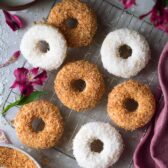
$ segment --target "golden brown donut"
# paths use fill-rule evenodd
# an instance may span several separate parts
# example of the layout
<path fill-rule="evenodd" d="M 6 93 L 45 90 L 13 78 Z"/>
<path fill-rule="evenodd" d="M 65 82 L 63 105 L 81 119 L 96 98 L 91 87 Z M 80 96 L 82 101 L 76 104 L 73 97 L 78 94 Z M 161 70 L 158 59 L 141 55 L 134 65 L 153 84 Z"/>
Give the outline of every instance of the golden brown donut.
<path fill-rule="evenodd" d="M 69 108 L 79 112 L 87 109 L 95 107 L 96 105 L 100 100 L 104 92 L 105 88 L 104 82 L 102 74 L 98 70 L 97 66 L 84 60 L 79 60 L 81 61 L 76 61 L 68 64 L 63 67 L 58 73 L 55 80 L 55 91 L 58 97 L 65 106 L 69 107 Z"/>
<path fill-rule="evenodd" d="M 78 0 L 63 0 L 63 1 L 56 4 L 51 11 L 48 18 L 48 23 L 49 23 L 57 27 L 61 30 L 65 37 L 70 47 L 79 47 L 86 46 L 91 43 L 92 39 L 96 32 L 97 28 L 97 22 L 96 17 L 92 10 L 84 3 L 83 3 Z M 72 27 L 68 26 L 67 21 L 70 19 L 74 19 L 77 21 L 77 25 L 74 27 Z"/>
<path fill-rule="evenodd" d="M 124 128 L 126 130 L 131 130 L 131 131 L 143 126 L 148 123 L 151 119 L 155 111 L 155 100 L 154 96 L 148 86 L 145 85 L 133 80 L 129 80 L 118 85 L 112 90 L 108 97 L 108 102 L 107 109 L 109 117 L 120 127 Z M 134 106 L 131 102 L 137 103 L 137 108 L 133 109 L 129 109 L 131 108 Z M 129 106 L 127 104 L 131 103 Z"/>
<path fill-rule="evenodd" d="M 17 114 L 15 121 L 16 133 L 22 143 L 32 148 L 41 149 L 51 148 L 52 147 L 56 145 L 60 139 L 63 133 L 63 121 L 59 111 L 57 107 L 51 103 L 47 101 L 43 100 L 38 100 L 40 101 L 35 101 L 30 103 L 23 106 Z M 32 125 L 33 119 L 42 119 L 45 124 L 43 131 L 37 132 L 33 129 Z"/>

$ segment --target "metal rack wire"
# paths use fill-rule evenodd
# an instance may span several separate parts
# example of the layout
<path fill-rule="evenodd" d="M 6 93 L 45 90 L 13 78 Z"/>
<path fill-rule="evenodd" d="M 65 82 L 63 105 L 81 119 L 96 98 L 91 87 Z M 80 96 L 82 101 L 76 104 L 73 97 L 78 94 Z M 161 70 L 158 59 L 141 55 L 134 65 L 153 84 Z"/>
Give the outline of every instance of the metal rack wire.
<path fill-rule="evenodd" d="M 65 122 L 65 133 L 62 140 L 61 144 L 54 149 L 56 150 L 73 159 L 74 159 L 72 152 L 72 140 L 74 136 L 81 126 L 82 125 L 87 122 L 97 120 L 105 122 L 109 122 L 113 124 L 109 119 L 106 114 L 106 110 L 107 96 L 109 91 L 117 84 L 125 80 L 112 75 L 108 73 L 102 66 L 100 55 L 99 51 L 103 40 L 107 33 L 116 29 L 124 27 L 130 28 L 135 30 L 139 32 L 145 36 L 149 43 L 153 51 L 152 54 L 152 59 L 150 63 L 139 75 L 134 78 L 148 84 L 154 90 L 157 84 L 157 62 L 161 51 L 168 38 L 163 32 L 155 29 L 152 25 L 145 21 L 139 20 L 137 17 L 114 5 L 113 5 L 106 0 L 99 1 L 95 0 L 83 0 L 86 2 L 94 9 L 98 17 L 99 28 L 96 36 L 92 44 L 86 48 L 76 49 L 69 49 L 68 53 L 68 57 L 65 62 L 74 60 L 85 59 L 98 65 L 100 69 L 104 74 L 105 80 L 107 84 L 106 94 L 101 102 L 95 109 L 85 112 L 81 113 L 77 113 L 67 108 L 60 102 L 55 94 L 53 87 L 53 82 L 57 72 L 49 72 L 49 78 L 43 89 L 48 91 L 48 96 L 43 98 L 45 98 L 51 101 L 57 105 L 61 111 Z M 130 133 L 124 131 L 118 128 L 123 136 L 124 140 L 126 141 L 127 151 L 123 155 L 121 159 L 114 167 L 120 168 L 121 167 L 132 167 L 132 157 L 135 147 L 138 142 L 140 137 L 144 131 L 144 129 L 140 130 Z M 5 106 L 6 105 L 11 102 L 12 96 L 17 97 L 17 93 L 11 90 L 5 102 Z M 13 112 L 6 115 L 6 119 L 10 125 L 10 120 L 13 119 L 19 107 L 17 107 Z M 29 66 L 27 62 L 24 66 Z"/>

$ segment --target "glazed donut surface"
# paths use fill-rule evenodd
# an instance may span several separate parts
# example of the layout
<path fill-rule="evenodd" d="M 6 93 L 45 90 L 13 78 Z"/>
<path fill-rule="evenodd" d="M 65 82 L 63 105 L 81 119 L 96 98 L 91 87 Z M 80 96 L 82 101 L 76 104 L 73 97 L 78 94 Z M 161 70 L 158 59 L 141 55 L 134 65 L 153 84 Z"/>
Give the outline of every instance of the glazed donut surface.
<path fill-rule="evenodd" d="M 32 148 L 41 149 L 51 148 L 52 147 L 56 145 L 59 141 L 63 133 L 64 128 L 63 125 L 63 121 L 59 111 L 57 107 L 49 102 L 44 100 L 38 100 L 40 101 L 35 101 L 30 103 L 23 106 L 17 114 L 15 121 L 15 124 L 16 132 L 21 142 L 26 145 Z M 41 119 L 44 123 L 44 127 L 42 131 L 38 132 L 35 131 L 32 126 L 32 123 L 34 119 Z"/>
<path fill-rule="evenodd" d="M 48 23 L 49 23 L 59 28 L 64 35 L 68 43 L 68 46 L 73 47 L 79 47 L 86 46 L 91 43 L 92 39 L 96 32 L 97 28 L 97 22 L 96 17 L 92 10 L 84 3 L 79 1 L 80 0 L 64 0 L 61 2 L 57 3 L 51 11 L 48 18 Z M 77 23 L 72 27 L 68 26 L 68 21 L 73 21 Z"/>
<path fill-rule="evenodd" d="M 58 68 L 63 62 L 66 56 L 67 46 L 66 41 L 61 33 L 60 33 L 58 29 L 50 25 L 46 24 L 37 24 L 33 26 L 24 34 L 24 35 L 21 41 L 20 49 L 23 55 L 28 61 L 32 66 L 39 67 L 46 70 L 53 70 Z"/>
<path fill-rule="evenodd" d="M 121 136 L 117 130 L 109 124 L 108 123 L 98 122 L 90 122 L 92 123 L 88 123 L 81 127 L 81 128 L 75 137 L 73 141 L 73 153 L 79 165 L 80 166 L 84 168 L 108 168 L 118 161 L 123 150 L 123 141 Z M 102 149 L 100 152 L 100 150 L 95 152 L 92 148 L 92 144 L 98 140 L 104 145 L 102 145 Z"/>
<path fill-rule="evenodd" d="M 149 61 L 150 57 L 150 48 L 147 41 L 146 41 L 144 37 L 137 32 L 132 30 L 131 30 L 124 28 L 126 29 L 119 29 L 109 33 L 103 42 L 101 49 L 101 57 L 104 68 L 110 73 L 116 76 L 122 77 L 125 78 L 129 78 L 138 74 L 141 70 L 145 68 L 145 67 Z"/>
<path fill-rule="evenodd" d="M 96 65 L 95 65 L 84 60 L 79 60 L 81 61 L 77 61 L 70 63 L 69 63 L 62 68 L 58 73 L 55 80 L 55 91 L 58 97 L 65 106 L 76 111 L 83 111 L 87 109 L 95 107 L 102 97 L 105 89 L 104 80 L 102 75 L 99 71 Z M 77 86 L 80 81 L 82 82 L 82 87 L 84 88 L 77 88 L 81 85 Z"/>
<path fill-rule="evenodd" d="M 148 123 L 151 119 L 155 111 L 155 99 L 149 87 L 145 85 L 133 80 L 129 80 L 129 81 L 124 82 L 114 87 L 110 93 L 108 97 L 108 102 L 107 109 L 109 117 L 111 118 L 113 122 L 117 124 L 118 126 L 123 128 L 127 130 L 131 130 L 132 131 L 143 126 Z M 135 108 L 133 109 L 129 109 L 133 107 L 133 102 L 137 104 Z M 130 108 L 127 104 L 130 102 Z"/>

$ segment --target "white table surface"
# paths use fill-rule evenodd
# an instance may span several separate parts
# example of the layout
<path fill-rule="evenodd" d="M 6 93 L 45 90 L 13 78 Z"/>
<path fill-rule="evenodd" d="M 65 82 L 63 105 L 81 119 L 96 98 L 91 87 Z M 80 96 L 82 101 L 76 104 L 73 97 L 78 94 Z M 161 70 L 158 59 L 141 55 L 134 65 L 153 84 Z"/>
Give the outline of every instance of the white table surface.
<path fill-rule="evenodd" d="M 22 36 L 27 29 L 31 26 L 34 21 L 39 21 L 47 17 L 50 10 L 54 3 L 54 0 L 44 0 L 37 5 L 30 8 L 26 10 L 15 13 L 25 20 L 25 28 L 18 31 L 14 33 L 9 29 L 5 23 L 3 15 L 0 10 L 0 62 L 4 62 L 13 52 L 19 49 L 20 39 L 21 41 Z M 6 121 L 3 117 L 0 117 L 0 129 L 3 129 L 6 133 L 11 141 L 14 145 L 19 147 L 32 154 L 32 156 L 36 158 L 39 163 L 43 165 L 44 168 L 79 168 L 72 154 L 71 144 L 66 144 L 65 147 L 60 145 L 60 148 L 55 148 L 47 150 L 33 150 L 22 145 L 19 141 L 15 133 L 15 131 Z M 0 87 L 3 83 L 3 90 L 0 94 L 0 112 L 2 109 L 2 107 L 10 92 L 9 88 L 14 79 L 13 74 L 14 69 L 23 65 L 25 60 L 22 56 L 16 63 L 9 66 L 5 68 L 0 68 Z M 139 5 L 139 9 L 136 5 L 130 12 L 136 15 L 142 14 L 142 10 L 147 11 L 153 5 L 153 1 L 148 0 L 148 3 L 143 3 L 147 1 L 146 0 L 138 1 L 137 4 Z M 132 167 L 132 162 L 127 160 L 125 154 L 124 155 L 119 162 L 123 162 L 114 167 L 121 168 L 126 168 Z M 79 117 L 83 119 L 84 122 L 86 116 L 81 114 L 77 114 L 73 112 L 65 117 L 69 118 L 68 122 L 69 125 L 73 124 L 73 116 L 77 115 Z M 142 130 L 131 136 L 131 140 L 135 139 L 137 143 L 142 133 Z M 163 45 L 167 40 L 167 35 L 165 35 L 160 30 L 159 34 L 162 34 L 161 38 L 163 38 L 163 42 L 160 49 L 164 46 Z M 15 113 L 19 108 L 14 108 L 9 111 L 10 115 L 10 118 L 14 117 Z M 121 7 L 117 0 L 106 0 L 109 2 L 114 4 L 119 7 Z M 7 101 L 12 101 L 16 99 L 17 95 L 13 93 Z M 82 124 L 81 122 L 80 125 L 74 126 L 73 130 L 79 129 Z M 135 142 L 134 144 L 130 142 L 126 142 L 126 144 L 129 144 L 131 149 L 131 143 L 135 147 Z M 131 133 L 127 133 L 124 138 L 129 137 Z M 64 142 L 68 136 L 62 137 Z M 72 136 L 74 136 L 74 132 L 69 138 L 72 139 Z M 46 159 L 47 165 L 43 163 Z M 90 121 L 94 121 L 94 118 L 91 118 Z M 156 54 L 160 55 L 160 51 Z M 96 118 L 97 121 L 100 118 Z M 101 1 L 103 0 L 96 0 Z"/>

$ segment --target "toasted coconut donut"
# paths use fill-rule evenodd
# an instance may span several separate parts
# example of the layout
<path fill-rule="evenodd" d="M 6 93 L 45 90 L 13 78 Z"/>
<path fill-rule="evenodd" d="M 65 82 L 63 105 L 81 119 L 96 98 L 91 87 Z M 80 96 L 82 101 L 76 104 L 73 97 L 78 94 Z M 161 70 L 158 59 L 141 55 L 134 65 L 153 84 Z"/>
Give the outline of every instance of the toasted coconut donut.
<path fill-rule="evenodd" d="M 130 80 L 116 86 L 111 92 L 109 95 L 108 100 L 107 110 L 110 117 L 118 126 L 123 128 L 127 130 L 134 130 L 145 125 L 146 124 L 150 121 L 155 111 L 155 100 L 154 96 L 148 86 L 147 86 L 136 81 Z"/>
<path fill-rule="evenodd" d="M 79 47 L 86 46 L 91 43 L 92 39 L 96 32 L 97 28 L 97 22 L 96 17 L 92 10 L 84 3 L 83 3 L 78 0 L 64 0 L 61 2 L 57 3 L 53 9 L 51 11 L 49 15 L 48 20 L 49 23 L 54 25 L 60 29 L 64 35 L 70 47 Z M 75 22 L 74 25 L 69 25 L 68 22 Z"/>
<path fill-rule="evenodd" d="M 86 109 L 95 107 L 96 105 L 100 100 L 104 92 L 105 88 L 104 81 L 102 75 L 99 71 L 96 65 L 92 64 L 87 61 L 81 60 L 82 61 L 78 61 L 65 65 L 58 73 L 55 80 L 55 91 L 59 99 L 61 100 L 64 105 L 76 111 L 81 111 L 86 110 Z"/>
<path fill-rule="evenodd" d="M 24 34 L 24 35 L 21 41 L 20 49 L 24 57 L 27 59 L 30 64 L 36 67 L 39 67 L 46 70 L 53 70 L 58 68 L 63 62 L 66 56 L 67 46 L 66 40 L 65 39 L 58 29 L 53 26 L 46 24 L 37 24 L 33 26 Z"/>
<path fill-rule="evenodd" d="M 117 76 L 125 78 L 129 78 L 138 74 L 147 64 L 150 58 L 150 48 L 147 41 L 146 41 L 144 37 L 137 32 L 127 29 L 120 29 L 109 33 L 105 39 L 102 45 L 101 50 L 101 57 L 104 68 L 107 69 L 108 72 Z"/>
<path fill-rule="evenodd" d="M 75 137 L 73 141 L 73 153 L 79 165 L 83 168 L 108 168 L 118 161 L 123 150 L 123 141 L 121 136 L 117 130 L 109 124 L 108 123 L 98 122 L 92 122 L 84 125 L 79 131 Z"/>
<path fill-rule="evenodd" d="M 33 102 L 23 106 L 18 113 L 16 117 L 15 122 L 16 132 L 18 136 L 22 143 L 28 146 L 33 148 L 40 149 L 50 148 L 56 145 L 60 139 L 63 133 L 63 121 L 59 111 L 57 107 L 49 102 L 44 100 L 41 100 Z M 34 130 L 32 124 L 35 119 L 41 119 L 44 123 L 44 129 L 38 132 Z"/>

